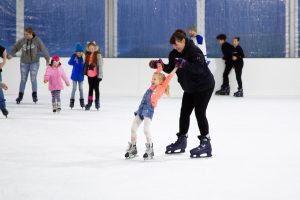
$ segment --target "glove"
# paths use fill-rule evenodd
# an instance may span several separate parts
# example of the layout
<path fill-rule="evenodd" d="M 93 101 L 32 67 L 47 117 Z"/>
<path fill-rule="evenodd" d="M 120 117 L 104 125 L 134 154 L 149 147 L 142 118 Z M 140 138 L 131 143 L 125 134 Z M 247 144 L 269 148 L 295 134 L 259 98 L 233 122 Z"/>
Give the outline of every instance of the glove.
<path fill-rule="evenodd" d="M 182 68 L 183 68 L 183 66 L 186 61 L 185 59 L 181 58 L 177 58 L 175 59 L 176 61 L 175 67 Z"/>
<path fill-rule="evenodd" d="M 158 60 L 151 60 L 149 63 L 150 68 L 155 69 L 157 69 L 157 65 L 159 62 L 162 66 L 163 68 L 164 66 L 164 64 L 162 60 L 160 59 Z"/>

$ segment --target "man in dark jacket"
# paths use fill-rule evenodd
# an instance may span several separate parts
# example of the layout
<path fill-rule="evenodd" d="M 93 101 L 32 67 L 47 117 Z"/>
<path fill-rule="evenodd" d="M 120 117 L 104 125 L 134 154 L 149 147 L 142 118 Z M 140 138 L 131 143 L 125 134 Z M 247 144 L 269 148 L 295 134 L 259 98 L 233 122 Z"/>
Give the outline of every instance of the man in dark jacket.
<path fill-rule="evenodd" d="M 221 46 L 221 48 L 223 55 L 223 60 L 225 60 L 225 68 L 223 74 L 223 83 L 220 90 L 216 91 L 216 95 L 229 95 L 230 93 L 229 79 L 228 76 L 233 66 L 232 55 L 233 48 L 232 45 L 227 42 L 226 43 L 226 38 L 227 38 L 225 34 L 221 34 L 216 37 L 216 38 Z"/>
<path fill-rule="evenodd" d="M 212 149 L 211 148 L 208 122 L 206 116 L 206 110 L 210 99 L 214 89 L 215 82 L 212 74 L 207 66 L 203 53 L 190 39 L 186 38 L 186 34 L 182 29 L 177 29 L 170 38 L 170 44 L 172 44 L 174 49 L 169 53 L 169 64 L 165 64 L 160 61 L 163 65 L 163 72 L 169 73 L 173 70 L 175 66 L 179 67 L 176 73 L 178 77 L 178 81 L 184 91 L 182 102 L 179 124 L 179 131 L 177 134 L 178 138 L 176 142 L 171 144 L 166 147 L 166 153 L 169 154 L 175 153 L 179 150 L 180 153 L 185 152 L 187 144 L 187 137 L 190 121 L 190 115 L 195 108 L 195 113 L 197 120 L 200 133 L 198 137 L 200 140 L 200 145 L 190 151 L 192 157 L 199 157 L 204 155 L 210 157 Z M 155 68 L 155 62 L 150 62 L 151 66 Z"/>

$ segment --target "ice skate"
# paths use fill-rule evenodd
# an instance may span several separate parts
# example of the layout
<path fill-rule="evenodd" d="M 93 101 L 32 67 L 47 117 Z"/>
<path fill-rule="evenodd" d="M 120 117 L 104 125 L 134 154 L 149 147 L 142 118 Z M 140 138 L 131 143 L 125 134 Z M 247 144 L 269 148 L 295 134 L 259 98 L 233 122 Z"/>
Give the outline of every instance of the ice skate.
<path fill-rule="evenodd" d="M 187 145 L 187 136 L 185 135 L 179 135 L 179 133 L 177 133 L 178 138 L 176 142 L 171 144 L 166 147 L 166 152 L 164 153 L 168 154 L 179 153 L 184 153 Z"/>
<path fill-rule="evenodd" d="M 95 100 L 95 107 L 98 111 L 100 107 L 100 103 L 99 100 Z"/>
<path fill-rule="evenodd" d="M 148 160 L 153 159 L 154 155 L 153 147 L 153 143 L 146 143 L 145 146 L 146 144 L 146 149 L 144 154 L 143 156 L 144 160 Z"/>
<path fill-rule="evenodd" d="M 85 107 L 84 103 L 84 99 L 79 99 L 81 108 L 84 108 Z"/>
<path fill-rule="evenodd" d="M 137 157 L 137 150 L 136 145 L 131 143 L 132 142 L 128 142 L 128 146 L 129 144 L 127 151 L 126 149 L 125 157 L 126 159 L 130 159 L 136 157 Z"/>
<path fill-rule="evenodd" d="M 38 100 L 37 96 L 37 92 L 32 92 L 32 98 L 34 103 L 36 103 Z"/>
<path fill-rule="evenodd" d="M 234 93 L 234 97 L 243 97 L 243 89 L 238 89 L 238 91 Z"/>
<path fill-rule="evenodd" d="M 71 109 L 73 109 L 75 101 L 75 99 L 70 99 L 70 104 L 69 105 Z"/>
<path fill-rule="evenodd" d="M 210 141 L 210 139 L 204 136 L 198 136 L 198 137 L 200 140 L 200 145 L 197 147 L 191 150 L 190 151 L 190 157 L 193 158 L 207 157 L 211 157 L 212 155 L 212 149 Z"/>
<path fill-rule="evenodd" d="M 9 112 L 8 111 L 6 108 L 1 108 L 1 111 L 3 115 L 7 118 Z"/>
<path fill-rule="evenodd" d="M 229 95 L 230 93 L 230 87 L 228 86 L 223 87 L 223 85 L 220 90 L 216 91 L 216 93 L 214 94 L 219 95 Z"/>
<path fill-rule="evenodd" d="M 88 104 L 85 106 L 85 110 L 90 110 L 90 109 L 92 105 L 93 100 L 92 102 L 92 100 L 88 100 Z"/>
<path fill-rule="evenodd" d="M 16 99 L 16 103 L 19 104 L 20 104 L 21 100 L 22 101 L 24 93 L 21 93 L 21 91 Z"/>

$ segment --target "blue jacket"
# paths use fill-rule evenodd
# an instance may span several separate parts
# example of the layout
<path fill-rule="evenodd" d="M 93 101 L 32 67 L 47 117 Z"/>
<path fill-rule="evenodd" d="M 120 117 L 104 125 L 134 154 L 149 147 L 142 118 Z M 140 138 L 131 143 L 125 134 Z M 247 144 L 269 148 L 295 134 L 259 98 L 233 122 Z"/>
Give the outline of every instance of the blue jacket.
<path fill-rule="evenodd" d="M 77 57 L 76 54 L 73 54 L 70 59 L 68 63 L 68 64 L 73 66 L 71 77 L 72 80 L 75 81 L 80 81 L 80 82 L 84 80 L 84 65 L 83 58 L 81 57 Z"/>

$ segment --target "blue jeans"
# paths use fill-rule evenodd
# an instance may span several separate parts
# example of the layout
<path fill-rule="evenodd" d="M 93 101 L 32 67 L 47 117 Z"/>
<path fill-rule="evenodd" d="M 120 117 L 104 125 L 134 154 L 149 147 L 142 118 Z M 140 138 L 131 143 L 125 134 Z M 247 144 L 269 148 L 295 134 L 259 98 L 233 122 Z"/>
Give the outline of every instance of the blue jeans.
<path fill-rule="evenodd" d="M 5 100 L 4 96 L 3 89 L 0 88 L 0 109 L 2 109 L 6 107 Z M 3 73 L 0 72 L 0 82 L 2 82 L 2 75 L 1 74 Z"/>
<path fill-rule="evenodd" d="M 80 99 L 83 99 L 84 98 L 83 89 L 83 81 L 73 81 L 73 86 L 71 95 L 71 99 L 75 99 L 75 94 L 77 86 L 77 82 L 78 84 L 78 85 L 80 93 Z"/>
<path fill-rule="evenodd" d="M 35 62 L 37 63 L 27 64 L 21 63 L 20 65 L 21 75 L 21 79 L 20 83 L 19 92 L 24 93 L 25 88 L 29 73 L 30 71 L 30 78 L 32 86 L 32 92 L 37 92 L 37 76 L 39 68 L 39 62 Z"/>

